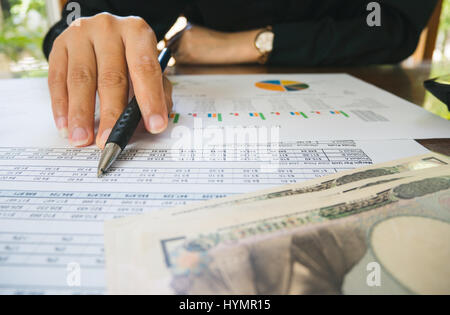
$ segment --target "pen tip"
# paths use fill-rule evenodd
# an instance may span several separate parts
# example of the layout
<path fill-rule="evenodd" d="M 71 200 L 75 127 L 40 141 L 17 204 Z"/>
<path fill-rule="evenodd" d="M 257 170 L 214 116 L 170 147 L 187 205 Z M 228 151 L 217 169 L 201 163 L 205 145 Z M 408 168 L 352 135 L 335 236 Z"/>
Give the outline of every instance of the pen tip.
<path fill-rule="evenodd" d="M 103 175 L 104 171 L 103 173 L 103 169 L 99 168 L 101 169 L 98 169 L 97 176 L 99 178 Z"/>

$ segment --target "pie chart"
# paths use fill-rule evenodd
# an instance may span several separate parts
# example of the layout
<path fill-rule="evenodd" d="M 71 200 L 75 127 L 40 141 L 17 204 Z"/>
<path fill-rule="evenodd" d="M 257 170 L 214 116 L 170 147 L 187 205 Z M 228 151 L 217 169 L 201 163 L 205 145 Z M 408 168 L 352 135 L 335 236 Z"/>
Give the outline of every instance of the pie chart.
<path fill-rule="evenodd" d="M 284 92 L 289 91 L 297 91 L 307 89 L 309 86 L 306 84 L 301 82 L 289 80 L 266 80 L 264 81 L 260 81 L 255 83 L 255 86 L 261 89 L 273 91 L 280 91 Z"/>

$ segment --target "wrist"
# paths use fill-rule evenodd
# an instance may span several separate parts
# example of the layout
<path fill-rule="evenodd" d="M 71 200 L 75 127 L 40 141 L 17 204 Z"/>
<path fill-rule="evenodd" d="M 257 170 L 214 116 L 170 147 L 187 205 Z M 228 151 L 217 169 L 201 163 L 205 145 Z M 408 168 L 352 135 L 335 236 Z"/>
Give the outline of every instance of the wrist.
<path fill-rule="evenodd" d="M 229 63 L 253 63 L 258 62 L 261 55 L 260 54 L 254 43 L 256 36 L 260 33 L 262 29 L 258 29 L 254 30 L 240 32 L 230 33 L 224 33 L 224 46 L 228 57 Z"/>

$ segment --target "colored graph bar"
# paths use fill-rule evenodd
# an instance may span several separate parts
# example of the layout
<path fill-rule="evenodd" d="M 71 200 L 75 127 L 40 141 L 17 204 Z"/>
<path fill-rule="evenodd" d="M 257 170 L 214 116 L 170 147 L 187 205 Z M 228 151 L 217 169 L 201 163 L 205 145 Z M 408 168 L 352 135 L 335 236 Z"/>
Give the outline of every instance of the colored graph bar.
<path fill-rule="evenodd" d="M 222 120 L 222 116 L 220 112 L 218 115 L 218 121 L 221 122 Z"/>
<path fill-rule="evenodd" d="M 253 113 L 249 113 L 249 116 L 253 117 L 254 116 Z"/>
<path fill-rule="evenodd" d="M 264 120 L 266 119 L 264 115 L 262 114 L 264 113 L 259 113 L 259 115 L 263 121 Z"/>
<path fill-rule="evenodd" d="M 193 117 L 197 117 L 197 114 L 195 113 L 194 112 Z"/>
<path fill-rule="evenodd" d="M 295 112 L 296 115 L 300 115 L 300 113 L 299 112 Z"/>
<path fill-rule="evenodd" d="M 301 112 L 300 111 L 301 115 L 305 118 L 309 118 L 308 117 L 305 113 Z"/>
<path fill-rule="evenodd" d="M 216 113 L 213 113 L 212 117 L 213 115 L 214 119 L 216 117 Z"/>
<path fill-rule="evenodd" d="M 335 112 L 334 111 L 330 111 L 331 114 L 335 114 Z"/>
<path fill-rule="evenodd" d="M 294 112 L 290 112 L 290 114 L 294 116 L 296 114 Z"/>
<path fill-rule="evenodd" d="M 173 113 L 171 113 L 169 117 L 172 118 L 174 118 L 175 114 Z"/>
<path fill-rule="evenodd" d="M 239 116 L 239 114 L 237 113 L 233 114 L 236 116 Z"/>
<path fill-rule="evenodd" d="M 342 113 L 345 117 L 349 117 L 350 116 L 341 110 L 340 113 Z"/>
<path fill-rule="evenodd" d="M 180 114 L 176 113 L 174 118 L 173 123 L 177 123 L 179 119 L 179 115 Z"/>
<path fill-rule="evenodd" d="M 212 117 L 211 113 L 208 113 L 208 117 L 211 118 Z"/>
<path fill-rule="evenodd" d="M 258 113 L 254 113 L 254 116 L 258 117 Z"/>

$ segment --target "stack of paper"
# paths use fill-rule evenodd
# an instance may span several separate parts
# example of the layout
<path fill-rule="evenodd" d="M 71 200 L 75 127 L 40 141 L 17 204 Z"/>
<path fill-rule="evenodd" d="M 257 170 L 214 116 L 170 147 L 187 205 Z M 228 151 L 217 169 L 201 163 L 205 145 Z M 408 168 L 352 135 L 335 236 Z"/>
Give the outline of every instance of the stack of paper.
<path fill-rule="evenodd" d="M 103 241 L 103 221 L 110 219 L 151 212 L 155 210 L 288 184 L 292 184 L 373 164 L 428 153 L 413 138 L 444 138 L 450 136 L 450 125 L 447 121 L 392 95 L 347 75 L 278 75 L 212 76 L 171 76 L 174 87 L 174 107 L 168 129 L 164 134 L 155 137 L 140 130 L 108 175 L 100 179 L 95 176 L 100 151 L 95 147 L 78 149 L 70 148 L 64 139 L 60 139 L 54 127 L 45 79 L 7 80 L 1 82 L 0 91 L 0 293 L 105 293 L 106 289 Z M 177 227 L 184 225 L 181 219 L 172 223 Z M 207 223 L 211 218 L 206 216 L 202 220 Z M 161 225 L 157 229 L 169 228 Z"/>

